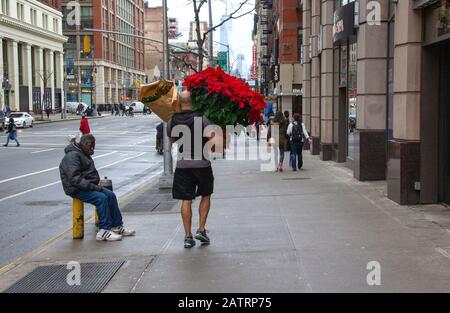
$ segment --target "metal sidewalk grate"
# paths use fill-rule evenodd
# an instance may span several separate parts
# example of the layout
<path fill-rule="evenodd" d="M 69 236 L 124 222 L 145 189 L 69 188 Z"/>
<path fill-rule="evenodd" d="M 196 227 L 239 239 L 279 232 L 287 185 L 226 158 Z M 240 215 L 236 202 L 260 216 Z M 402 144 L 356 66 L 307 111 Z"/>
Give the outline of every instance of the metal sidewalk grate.
<path fill-rule="evenodd" d="M 172 199 L 172 191 L 160 190 L 157 188 L 153 188 L 140 195 L 129 203 L 123 208 L 122 207 L 122 212 L 148 212 L 146 213 L 153 212 L 170 211 L 173 207 L 177 205 L 178 201 Z"/>
<path fill-rule="evenodd" d="M 6 293 L 100 293 L 106 286 L 123 264 L 126 261 L 120 261 L 116 262 L 90 263 L 80 263 L 80 285 L 69 285 L 66 278 L 73 275 L 69 275 L 73 269 L 67 269 L 67 265 L 59 265 L 41 266 L 35 269 L 3 292 Z"/>

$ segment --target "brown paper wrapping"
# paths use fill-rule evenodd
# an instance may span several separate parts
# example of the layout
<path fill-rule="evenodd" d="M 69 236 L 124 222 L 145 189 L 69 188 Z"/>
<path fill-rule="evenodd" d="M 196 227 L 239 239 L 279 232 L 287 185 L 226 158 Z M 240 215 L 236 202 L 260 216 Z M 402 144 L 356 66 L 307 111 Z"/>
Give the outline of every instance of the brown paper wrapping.
<path fill-rule="evenodd" d="M 140 96 L 140 101 L 144 103 L 145 107 L 150 109 L 154 113 L 161 118 L 164 122 L 168 122 L 174 113 L 181 111 L 181 109 L 178 100 L 178 92 L 176 87 L 173 81 L 164 80 L 160 80 L 150 84 L 142 86 Z M 170 84 L 172 86 L 168 92 L 157 99 L 151 102 L 145 102 L 143 98 L 154 95 L 163 88 L 164 84 Z"/>

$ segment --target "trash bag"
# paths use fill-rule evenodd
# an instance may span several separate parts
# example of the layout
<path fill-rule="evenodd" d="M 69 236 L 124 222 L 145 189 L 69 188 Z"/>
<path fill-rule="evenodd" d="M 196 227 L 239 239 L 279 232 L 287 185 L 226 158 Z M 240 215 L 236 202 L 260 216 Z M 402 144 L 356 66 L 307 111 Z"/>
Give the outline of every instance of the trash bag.
<path fill-rule="evenodd" d="M 158 116 L 165 122 L 169 121 L 169 120 L 175 112 L 181 111 L 178 100 L 178 92 L 174 82 L 166 80 L 160 80 L 141 87 L 140 98 L 139 100 L 143 103 L 145 107 L 149 109 Z"/>

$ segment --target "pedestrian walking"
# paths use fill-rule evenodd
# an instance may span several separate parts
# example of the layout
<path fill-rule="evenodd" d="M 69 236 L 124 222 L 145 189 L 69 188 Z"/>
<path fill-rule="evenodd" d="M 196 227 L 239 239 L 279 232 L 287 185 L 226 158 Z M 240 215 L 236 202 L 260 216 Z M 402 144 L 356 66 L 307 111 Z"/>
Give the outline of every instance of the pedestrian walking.
<path fill-rule="evenodd" d="M 80 127 L 79 129 L 82 135 L 85 135 L 90 133 L 90 128 L 88 120 L 85 115 L 86 114 L 83 114 L 80 123 Z"/>
<path fill-rule="evenodd" d="M 7 139 L 6 144 L 2 145 L 4 146 L 8 146 L 10 140 L 14 140 L 16 142 L 16 146 L 20 146 L 20 144 L 17 138 L 17 129 L 13 119 L 12 116 L 9 120 L 8 129 L 6 133 L 7 135 Z"/>
<path fill-rule="evenodd" d="M 116 195 L 114 192 L 106 188 L 99 186 L 100 177 L 92 157 L 95 147 L 95 137 L 90 134 L 82 136 L 79 143 L 70 143 L 64 150 L 65 154 L 59 166 L 60 176 L 64 191 L 70 197 L 79 199 L 84 202 L 89 203 L 95 206 L 99 217 L 99 230 L 96 235 L 96 240 L 101 241 L 114 241 L 121 240 L 123 236 L 133 236 L 137 233 L 131 229 L 124 229 L 123 222 Z"/>
<path fill-rule="evenodd" d="M 46 111 L 47 119 L 50 119 L 50 115 L 51 111 L 52 110 L 50 106 L 47 106 L 45 110 Z"/>
<path fill-rule="evenodd" d="M 302 122 L 299 114 L 295 113 L 293 117 L 293 121 L 289 125 L 287 130 L 287 134 L 289 135 L 290 140 L 291 152 L 291 156 L 290 160 L 293 171 L 296 171 L 297 169 L 301 169 L 303 165 L 302 152 L 304 144 L 304 140 L 310 140 L 309 134 L 306 130 L 304 123 Z"/>
<path fill-rule="evenodd" d="M 290 123 L 290 115 L 289 111 L 285 110 L 284 112 L 284 116 L 286 121 L 286 125 L 289 125 Z M 290 148 L 289 140 L 290 142 L 289 134 L 288 136 L 286 132 L 285 136 L 287 141 L 287 145 L 286 150 L 288 151 L 292 150 Z"/>
<path fill-rule="evenodd" d="M 11 111 L 9 104 L 6 104 L 4 108 L 5 117 L 8 118 L 9 118 Z"/>
<path fill-rule="evenodd" d="M 179 146 L 178 157 L 174 177 L 172 193 L 174 199 L 182 200 L 181 211 L 182 220 L 185 232 L 184 243 L 184 248 L 192 248 L 196 243 L 192 235 L 191 229 L 192 221 L 192 200 L 198 196 L 202 196 L 199 207 L 199 226 L 196 232 L 195 239 L 200 241 L 201 244 L 210 244 L 210 239 L 207 234 L 206 228 L 206 222 L 210 208 L 211 198 L 211 194 L 213 193 L 214 179 L 211 163 L 204 155 L 203 149 L 209 139 L 203 136 L 203 131 L 210 123 L 208 119 L 201 113 L 192 111 L 192 100 L 189 91 L 183 91 L 179 96 L 179 103 L 181 107 L 181 111 L 174 114 L 167 124 L 167 134 L 173 143 L 181 139 L 183 144 Z M 196 142 L 201 142 L 203 148 L 195 147 Z M 186 127 L 190 129 L 190 133 L 186 131 Z M 188 138 L 181 137 L 188 136 Z"/>
<path fill-rule="evenodd" d="M 275 150 L 276 155 L 275 160 L 277 165 L 276 172 L 283 172 L 283 166 L 285 153 L 288 141 L 285 135 L 287 131 L 288 125 L 285 118 L 281 112 L 282 111 L 278 111 L 275 115 L 274 119 L 269 127 L 267 137 L 268 142 Z M 278 127 L 278 132 L 276 132 L 276 127 Z"/>

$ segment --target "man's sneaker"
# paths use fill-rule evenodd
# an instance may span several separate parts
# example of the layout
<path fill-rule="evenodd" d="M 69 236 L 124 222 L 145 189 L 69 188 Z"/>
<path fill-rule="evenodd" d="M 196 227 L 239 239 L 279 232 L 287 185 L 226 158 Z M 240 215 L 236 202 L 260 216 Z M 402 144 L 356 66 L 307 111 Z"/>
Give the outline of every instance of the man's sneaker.
<path fill-rule="evenodd" d="M 195 240 L 191 237 L 185 237 L 184 240 L 184 248 L 191 248 L 196 245 L 196 244 Z"/>
<path fill-rule="evenodd" d="M 101 241 L 117 241 L 122 240 L 122 235 L 117 234 L 109 230 L 101 229 L 100 229 L 96 236 L 96 240 Z"/>
<path fill-rule="evenodd" d="M 208 236 L 207 235 L 207 231 L 205 230 L 201 231 L 203 230 L 198 229 L 195 236 L 195 239 L 199 240 L 201 243 L 202 244 L 209 244 L 210 242 L 210 240 Z"/>
<path fill-rule="evenodd" d="M 122 226 L 117 226 L 119 227 L 114 227 L 110 230 L 113 232 L 120 235 L 125 236 L 132 236 L 136 235 L 136 231 L 132 229 L 126 229 Z"/>

